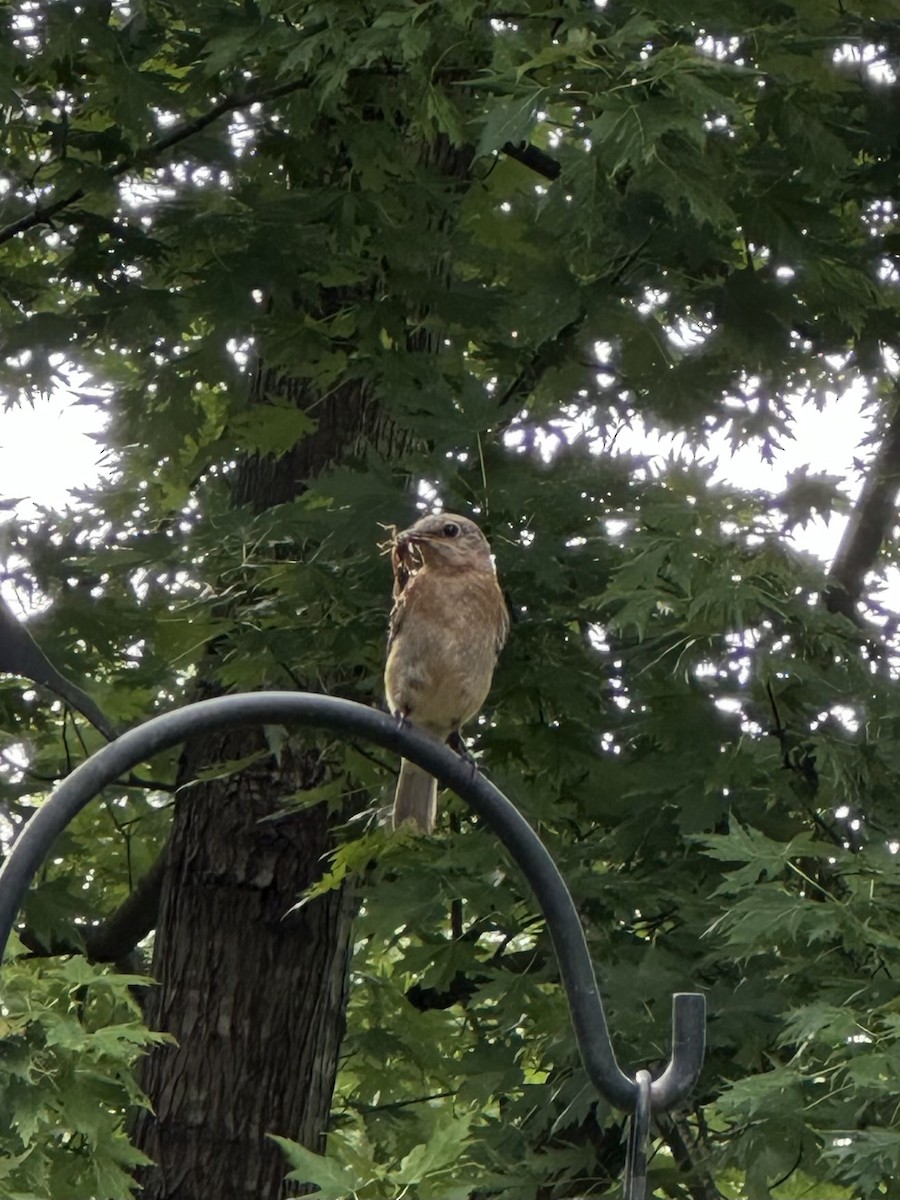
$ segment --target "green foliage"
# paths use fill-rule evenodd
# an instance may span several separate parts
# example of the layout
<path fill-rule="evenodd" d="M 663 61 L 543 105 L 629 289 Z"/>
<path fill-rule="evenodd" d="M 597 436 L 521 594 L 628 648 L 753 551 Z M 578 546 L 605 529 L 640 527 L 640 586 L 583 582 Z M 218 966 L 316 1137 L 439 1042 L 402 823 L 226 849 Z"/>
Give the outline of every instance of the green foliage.
<path fill-rule="evenodd" d="M 834 478 L 798 471 L 779 497 L 722 484 L 714 468 L 618 449 L 630 425 L 704 449 L 716 433 L 769 459 L 790 434 L 800 403 L 848 405 L 847 385 L 862 377 L 877 432 L 893 412 L 883 348 L 897 348 L 897 86 L 872 77 L 865 51 L 897 77 L 896 3 L 735 0 L 593 4 L 524 0 L 499 15 L 478 0 L 212 0 L 71 5 L 1 3 L 0 382 L 6 403 L 32 402 L 65 380 L 106 411 L 109 480 L 70 510 L 1 526 L 7 579 L 47 605 L 29 624 L 48 656 L 123 726 L 186 701 L 194 687 L 314 687 L 378 703 L 390 582 L 378 527 L 413 515 L 409 481 L 485 524 L 517 617 L 475 745 L 493 779 L 526 811 L 562 866 L 583 914 L 623 1066 L 665 1060 L 671 991 L 704 989 L 711 1007 L 708 1062 L 692 1104 L 661 1132 L 650 1175 L 657 1194 L 765 1197 L 900 1197 L 896 1122 L 898 1005 L 898 707 L 891 626 L 879 643 L 821 605 L 823 567 L 794 548 L 789 533 L 848 503 Z M 490 835 L 446 796 L 441 837 L 413 842 L 349 824 L 320 889 L 354 878 L 361 897 L 334 1130 L 324 1157 L 279 1137 L 294 1179 L 315 1181 L 323 1197 L 571 1196 L 612 1191 L 622 1168 L 621 1120 L 591 1093 L 579 1066 L 549 944 L 531 896 Z M 131 981 L 70 958 L 48 966 L 17 959 L 4 974 L 2 1192 L 11 1196 L 126 1196 L 133 1157 L 122 1132 L 126 1107 L 141 1101 L 126 1068 L 147 1040 L 127 999 Z M 27 931 L 44 948 L 78 939 L 123 902 L 166 839 L 175 757 L 166 754 L 91 806 L 60 840 L 25 909 Z M 20 679 L 0 680 L 0 774 L 7 837 L 100 737 Z M 325 744 L 323 785 L 288 804 L 388 797 L 394 765 L 365 748 Z M 335 396 L 349 408 L 361 394 L 378 414 L 323 476 L 308 479 L 304 456 Z M 560 165 L 555 183 L 498 151 L 524 140 Z M 295 498 L 263 494 L 272 463 L 287 462 L 305 488 Z M 256 462 L 260 493 L 234 500 L 235 460 Z M 265 405 L 247 403 L 257 370 L 269 373 Z"/>
<path fill-rule="evenodd" d="M 143 1101 L 130 1072 L 138 1054 L 161 1038 L 144 1027 L 130 989 L 146 987 L 144 977 L 123 975 L 88 964 L 84 958 L 74 957 L 47 964 L 36 964 L 20 958 L 5 962 L 2 995 L 2 1054 L 0 1058 L 0 1089 L 4 1098 L 0 1144 L 4 1148 L 0 1170 L 3 1194 L 13 1200 L 52 1196 L 89 1200 L 98 1196 L 126 1199 L 132 1195 L 131 1169 L 146 1160 L 129 1144 L 125 1130 L 128 1111 Z"/>
<path fill-rule="evenodd" d="M 376 1160 L 375 1147 L 368 1143 L 363 1129 L 354 1130 L 354 1135 L 336 1134 L 331 1155 L 318 1155 L 292 1141 L 276 1137 L 293 1169 L 288 1178 L 301 1182 L 315 1181 L 319 1189 L 310 1193 L 326 1200 L 341 1200 L 349 1194 L 362 1200 L 387 1200 L 401 1194 L 412 1197 L 439 1194 L 447 1200 L 466 1200 L 474 1187 L 483 1184 L 484 1179 L 467 1153 L 470 1137 L 471 1116 L 449 1113 L 440 1107 L 429 1111 L 421 1122 L 424 1141 L 416 1145 L 399 1161 L 387 1167 Z"/>

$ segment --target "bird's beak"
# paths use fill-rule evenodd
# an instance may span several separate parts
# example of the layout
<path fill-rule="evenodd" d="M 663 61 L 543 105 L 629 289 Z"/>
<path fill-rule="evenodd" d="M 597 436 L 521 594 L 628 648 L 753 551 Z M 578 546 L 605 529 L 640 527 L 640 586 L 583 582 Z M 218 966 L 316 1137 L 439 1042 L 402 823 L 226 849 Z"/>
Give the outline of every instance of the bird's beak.
<path fill-rule="evenodd" d="M 434 540 L 433 536 L 419 531 L 418 532 L 408 529 L 397 535 L 397 541 L 409 545 L 416 545 L 428 542 Z"/>

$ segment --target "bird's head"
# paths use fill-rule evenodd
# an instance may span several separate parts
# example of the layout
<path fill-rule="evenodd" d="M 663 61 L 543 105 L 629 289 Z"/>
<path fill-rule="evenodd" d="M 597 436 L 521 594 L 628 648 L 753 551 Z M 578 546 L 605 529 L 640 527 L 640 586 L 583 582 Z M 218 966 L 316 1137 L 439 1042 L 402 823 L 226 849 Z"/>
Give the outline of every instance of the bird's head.
<path fill-rule="evenodd" d="M 412 551 L 412 555 L 427 566 L 458 568 L 462 566 L 480 566 L 492 569 L 490 545 L 481 530 L 472 520 L 460 515 L 449 513 L 437 513 L 423 517 L 412 526 L 398 534 L 396 539 L 398 546 Z"/>

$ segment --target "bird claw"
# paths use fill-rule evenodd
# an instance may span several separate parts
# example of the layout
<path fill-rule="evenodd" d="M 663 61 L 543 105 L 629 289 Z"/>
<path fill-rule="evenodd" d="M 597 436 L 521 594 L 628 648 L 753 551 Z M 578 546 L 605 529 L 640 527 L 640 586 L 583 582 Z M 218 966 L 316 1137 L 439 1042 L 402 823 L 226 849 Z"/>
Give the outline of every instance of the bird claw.
<path fill-rule="evenodd" d="M 479 766 L 474 756 L 468 748 L 460 733 L 457 729 L 447 737 L 447 744 L 453 750 L 472 768 L 473 776 L 479 772 Z"/>

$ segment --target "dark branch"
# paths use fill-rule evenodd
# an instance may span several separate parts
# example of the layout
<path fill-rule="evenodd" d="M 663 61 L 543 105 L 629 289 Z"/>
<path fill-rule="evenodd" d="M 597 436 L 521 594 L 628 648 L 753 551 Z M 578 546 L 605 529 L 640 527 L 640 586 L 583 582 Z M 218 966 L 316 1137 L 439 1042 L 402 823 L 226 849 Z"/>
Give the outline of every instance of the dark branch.
<path fill-rule="evenodd" d="M 680 1171 L 686 1176 L 685 1187 L 692 1200 L 725 1200 L 710 1175 L 699 1167 L 695 1154 L 677 1121 L 669 1113 L 657 1117 L 658 1129 Z"/>
<path fill-rule="evenodd" d="M 115 740 L 119 733 L 113 724 L 86 693 L 57 671 L 34 640 L 24 624 L 13 613 L 2 599 L 0 599 L 0 673 L 7 673 L 25 678 L 48 688 L 58 695 L 83 716 L 110 741 Z"/>
<path fill-rule="evenodd" d="M 112 182 L 130 170 L 151 165 L 161 154 L 181 144 L 231 112 L 257 104 L 264 104 L 291 94 L 308 86 L 308 81 L 305 77 L 270 88 L 257 88 L 242 94 L 225 97 L 200 116 L 183 122 L 136 154 L 119 160 L 103 173 L 106 180 Z M 87 193 L 86 188 L 77 188 L 47 205 L 40 205 L 0 230 L 0 246 L 20 234 L 42 225 L 50 224 L 62 212 L 85 197 Z M 517 145 L 507 142 L 501 151 L 548 180 L 555 180 L 561 173 L 561 163 L 529 143 L 523 142 Z"/>
<path fill-rule="evenodd" d="M 418 1104 L 430 1103 L 436 1100 L 456 1095 L 456 1091 L 443 1091 L 437 1093 L 374 1105 L 367 1104 L 351 1099 L 344 1100 L 344 1107 L 360 1113 L 368 1114 L 377 1112 L 392 1111 Z"/>
<path fill-rule="evenodd" d="M 134 949 L 156 926 L 163 883 L 167 866 L 168 856 L 166 847 L 116 911 L 99 924 L 86 932 L 84 938 L 86 955 L 92 960 L 99 962 L 120 962 L 130 954 Z"/>
<path fill-rule="evenodd" d="M 172 782 L 147 778 L 131 773 L 120 781 L 124 786 L 174 795 L 178 787 Z M 63 774 L 51 775 L 35 771 L 29 766 L 21 766 L 0 750 L 0 760 L 15 771 L 19 771 L 28 779 L 35 782 L 54 786 L 67 776 Z"/>
<path fill-rule="evenodd" d="M 521 404 L 526 400 L 548 370 L 565 362 L 572 354 L 584 330 L 587 315 L 583 312 L 536 348 L 530 359 L 499 395 L 497 403 L 498 408 Z M 639 259 L 650 240 L 648 236 L 632 252 L 621 257 L 615 264 L 607 279 L 610 289 L 616 288 Z M 514 416 L 507 416 L 506 423 L 512 420 Z"/>
<path fill-rule="evenodd" d="M 140 155 L 140 159 L 152 159 L 166 150 L 170 149 L 198 133 L 227 113 L 259 103 L 263 104 L 293 93 L 308 86 L 308 80 L 305 78 L 291 81 L 269 89 L 261 89 L 238 96 L 226 97 L 213 107 L 205 114 L 175 126 L 170 133 L 154 142 Z M 112 167 L 112 176 L 118 176 L 134 165 L 134 160 L 126 160 Z"/>
<path fill-rule="evenodd" d="M 161 853 L 134 889 L 114 913 L 95 926 L 72 926 L 67 930 L 58 932 L 49 944 L 42 941 L 27 927 L 18 931 L 20 939 L 34 957 L 44 957 L 83 953 L 92 962 L 123 963 L 139 944 L 156 926 L 162 887 L 167 864 L 167 847 Z"/>
<path fill-rule="evenodd" d="M 296 80 L 268 89 L 257 89 L 238 96 L 227 97 L 217 103 L 205 114 L 177 125 L 167 134 L 153 142 L 137 155 L 119 160 L 104 173 L 106 179 L 111 182 L 130 170 L 150 165 L 157 156 L 187 140 L 228 113 L 259 103 L 265 103 L 300 90 L 308 85 L 305 79 Z M 61 212 L 85 197 L 85 188 L 78 188 L 46 206 L 38 206 L 29 213 L 0 230 L 0 246 L 19 234 L 41 225 L 48 224 Z"/>
<path fill-rule="evenodd" d="M 531 393 L 546 372 L 569 356 L 583 328 L 584 318 L 582 314 L 540 345 L 533 354 L 530 359 L 503 391 L 497 402 L 498 409 L 507 406 L 512 402 L 520 403 Z"/>
<path fill-rule="evenodd" d="M 879 450 L 876 455 L 842 539 L 829 574 L 829 582 L 824 598 L 829 612 L 841 613 L 859 625 L 863 623 L 856 607 L 863 593 L 866 576 L 875 566 L 880 550 L 896 517 L 896 500 L 900 482 L 900 402 L 898 404 Z"/>
<path fill-rule="evenodd" d="M 475 971 L 471 976 L 458 970 L 445 989 L 441 989 L 414 984 L 404 994 L 412 1006 L 422 1012 L 447 1009 L 457 1004 L 465 1005 L 477 991 L 491 981 L 492 975 Z M 508 970 L 512 975 L 524 975 L 543 971 L 546 967 L 547 960 L 544 954 L 529 950 L 500 956 L 495 955 L 484 963 L 485 967 Z"/>

